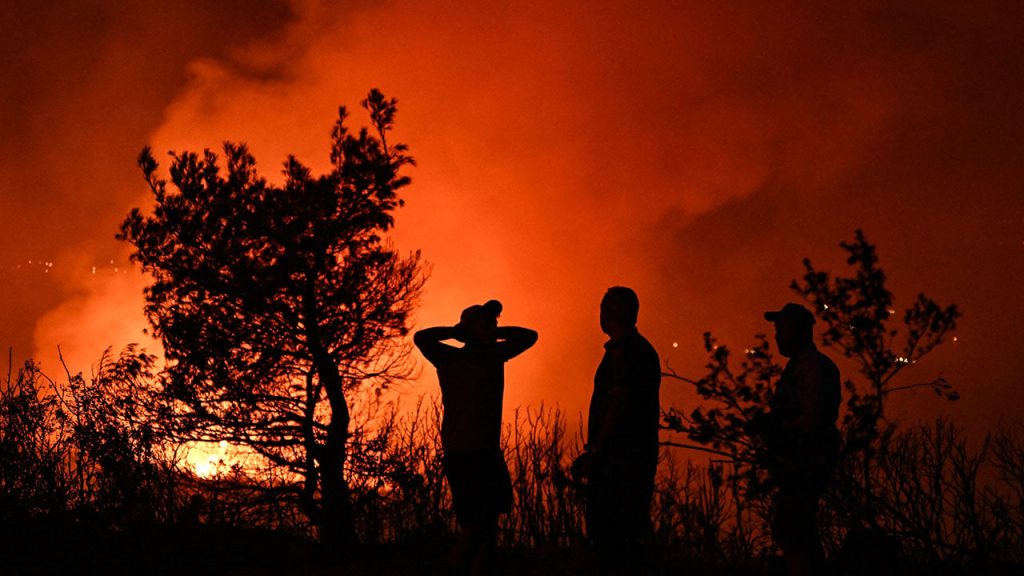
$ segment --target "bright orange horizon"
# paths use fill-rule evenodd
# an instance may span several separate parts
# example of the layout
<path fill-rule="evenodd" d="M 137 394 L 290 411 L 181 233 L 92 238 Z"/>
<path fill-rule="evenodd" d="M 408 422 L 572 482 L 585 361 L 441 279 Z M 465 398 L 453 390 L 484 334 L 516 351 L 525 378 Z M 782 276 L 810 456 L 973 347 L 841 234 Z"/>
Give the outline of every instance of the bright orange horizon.
<path fill-rule="evenodd" d="M 15 81 L 3 87 L 4 163 L 0 164 L 1 344 L 15 346 L 15 360 L 34 354 L 52 371 L 58 344 L 74 370 L 86 370 L 104 348 L 143 340 L 142 278 L 113 236 L 127 211 L 153 203 L 133 159 L 144 144 L 156 150 L 218 148 L 223 140 L 247 141 L 267 178 L 275 178 L 287 153 L 322 171 L 327 161 L 329 131 L 339 105 L 348 106 L 355 126 L 366 122 L 358 103 L 373 86 L 400 100 L 396 133 L 417 160 L 395 230 L 395 243 L 404 250 L 421 249 L 433 272 L 415 326 L 455 323 L 462 307 L 496 297 L 506 305 L 502 321 L 538 329 L 539 345 L 507 367 L 506 407 L 558 404 L 572 415 L 585 411 L 603 340 L 596 321 L 599 298 L 611 284 L 631 285 L 641 297 L 640 327 L 672 368 L 691 377 L 703 374 L 702 332 L 710 330 L 736 351 L 770 329 L 760 313 L 799 298 L 787 288 L 805 256 L 832 273 L 844 273 L 840 243 L 861 227 L 877 248 L 900 309 L 920 292 L 964 310 L 956 343 L 948 342 L 903 377 L 923 381 L 942 374 L 957 386 L 964 400 L 949 405 L 923 392 L 903 397 L 897 413 L 908 419 L 950 414 L 974 430 L 1024 416 L 1019 385 L 1024 368 L 1024 300 L 1018 294 L 1024 267 L 1024 169 L 1019 160 L 1024 131 L 1024 54 L 1018 48 L 1024 8 L 1012 1 L 980 7 L 870 3 L 838 8 L 810 8 L 800 3 L 751 7 L 662 2 L 584 8 L 568 2 L 524 2 L 499 8 L 426 2 L 345 4 L 298 0 L 257 9 L 240 2 L 172 7 L 149 1 L 129 11 L 62 6 L 10 8 L 4 15 L 4 30 L 25 30 L 2 40 Z M 662 403 L 691 409 L 694 395 L 666 380 Z M 423 361 L 423 377 L 404 392 L 411 395 L 436 392 L 436 378 Z"/>

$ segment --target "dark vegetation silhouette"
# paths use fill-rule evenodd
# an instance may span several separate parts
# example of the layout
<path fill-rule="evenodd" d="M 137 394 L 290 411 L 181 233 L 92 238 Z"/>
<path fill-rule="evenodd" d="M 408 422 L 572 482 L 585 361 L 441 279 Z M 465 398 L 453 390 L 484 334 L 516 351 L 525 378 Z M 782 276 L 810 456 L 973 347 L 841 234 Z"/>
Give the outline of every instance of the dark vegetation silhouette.
<path fill-rule="evenodd" d="M 253 487 L 270 499 L 294 499 L 328 542 L 343 544 L 356 540 L 351 495 L 345 470 L 349 462 L 351 397 L 376 392 L 409 374 L 407 322 L 425 279 L 418 253 L 403 257 L 384 238 L 394 223 L 393 211 L 403 203 L 397 192 L 410 182 L 400 169 L 412 161 L 404 145 L 387 142 L 396 112 L 396 102 L 373 89 L 361 105 L 368 110 L 372 126 L 350 134 L 344 106 L 332 132 L 329 173 L 316 177 L 293 156 L 285 162 L 283 186 L 271 185 L 257 174 L 255 160 L 244 145 L 225 143 L 223 166 L 214 152 L 172 154 L 169 183 L 157 177 L 157 164 L 147 147 L 138 160 L 157 202 L 151 216 L 135 208 L 123 223 L 119 237 L 136 248 L 130 257 L 155 279 L 146 290 L 146 315 L 163 344 L 168 365 L 164 372 L 168 430 L 179 440 L 224 440 L 253 451 L 268 469 Z"/>
<path fill-rule="evenodd" d="M 32 364 L 5 380 L 0 405 L 0 505 L 4 573 L 47 574 L 71 567 L 91 566 L 117 573 L 152 572 L 156 562 L 168 573 L 188 569 L 191 573 L 278 574 L 284 572 L 378 574 L 444 574 L 455 521 L 441 466 L 439 402 L 426 400 L 409 412 L 377 411 L 374 430 L 363 429 L 364 457 L 380 464 L 374 473 L 349 475 L 357 535 L 363 552 L 339 565 L 305 542 L 313 533 L 295 501 L 265 502 L 243 487 L 252 480 L 225 466 L 211 477 L 201 477 L 172 450 L 155 450 L 155 461 L 120 449 L 110 454 L 132 458 L 122 466 L 148 469 L 143 490 L 156 496 L 141 500 L 129 515 L 114 491 L 94 488 L 111 478 L 104 466 L 79 454 L 72 426 L 60 433 L 50 381 Z M 1012 575 L 1024 561 L 1024 427 L 996 429 L 980 447 L 971 447 L 956 426 L 940 421 L 898 430 L 878 453 L 875 489 L 884 511 L 882 529 L 901 540 L 901 569 L 910 574 L 959 573 L 969 570 Z M 707 463 L 686 459 L 686 452 L 664 445 L 652 506 L 655 541 L 663 573 L 772 573 L 768 560 L 775 551 L 766 522 L 770 515 L 768 500 L 736 473 L 741 463 L 718 455 Z M 508 460 L 514 495 L 512 510 L 499 524 L 499 558 L 507 573 L 572 573 L 590 565 L 585 547 L 582 499 L 569 474 L 570 464 L 582 450 L 584 432 L 564 412 L 544 406 L 519 410 L 503 430 L 502 445 Z M 839 485 L 823 501 L 824 544 L 831 558 L 844 558 L 840 548 L 848 533 L 846 499 Z M 131 430 L 123 413 L 115 417 L 111 429 Z M 861 468 L 852 465 L 839 473 L 855 475 Z M 873 548 L 860 552 L 870 559 L 880 551 Z M 78 462 L 93 472 L 77 472 Z M 854 556 L 845 565 L 857 568 Z"/>

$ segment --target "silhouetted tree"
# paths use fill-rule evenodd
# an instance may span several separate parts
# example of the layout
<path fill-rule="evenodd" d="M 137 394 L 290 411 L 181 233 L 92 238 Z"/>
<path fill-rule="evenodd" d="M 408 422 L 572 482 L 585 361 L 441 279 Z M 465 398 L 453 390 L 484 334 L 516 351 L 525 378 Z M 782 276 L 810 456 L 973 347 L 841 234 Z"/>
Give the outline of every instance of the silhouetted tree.
<path fill-rule="evenodd" d="M 893 295 L 885 285 L 886 275 L 879 266 L 875 246 L 869 243 L 861 230 L 856 230 L 854 242 L 839 244 L 849 255 L 846 262 L 855 269 L 850 277 L 832 277 L 826 272 L 815 269 L 809 259 L 804 259 L 805 273 L 801 281 L 794 280 L 790 286 L 809 302 L 825 328 L 821 334 L 823 346 L 837 348 L 847 357 L 852 359 L 866 382 L 859 387 L 853 380 L 846 379 L 847 409 L 844 424 L 847 436 L 847 450 L 870 449 L 871 442 L 884 430 L 879 427 L 885 417 L 885 403 L 890 394 L 920 387 L 931 388 L 937 395 L 956 401 L 960 396 L 941 375 L 930 381 L 908 384 L 897 384 L 893 379 L 909 365 L 916 363 L 941 343 L 948 332 L 954 330 L 961 313 L 956 305 L 942 307 L 923 294 L 919 294 L 911 307 L 904 311 L 902 319 L 904 333 L 890 321 L 896 314 Z"/>
<path fill-rule="evenodd" d="M 284 474 L 278 497 L 296 497 L 327 542 L 346 542 L 353 537 L 351 505 L 346 477 L 347 443 L 350 433 L 350 396 L 369 388 L 377 389 L 407 375 L 406 322 L 426 279 L 418 253 L 402 256 L 383 238 L 394 224 L 393 211 L 403 204 L 396 192 L 410 182 L 399 170 L 412 162 L 405 145 L 388 143 L 397 103 L 373 89 L 361 105 L 369 111 L 372 127 L 349 133 L 344 106 L 332 131 L 331 171 L 318 177 L 292 156 L 284 163 L 284 184 L 276 187 L 257 175 L 254 158 L 243 144 L 224 143 L 224 173 L 214 152 L 171 154 L 170 176 L 175 192 L 156 176 L 157 164 L 147 147 L 138 160 L 157 202 L 152 216 L 133 209 L 117 236 L 136 247 L 131 258 L 155 279 L 146 290 L 148 319 L 163 342 L 167 363 L 165 393 L 175 402 L 172 416 L 181 439 L 224 440 L 253 449 Z"/>
<path fill-rule="evenodd" d="M 860 510 L 866 523 L 870 523 L 872 462 L 879 445 L 892 435 L 893 427 L 885 421 L 885 401 L 891 393 L 924 387 L 952 401 L 959 395 L 942 376 L 925 382 L 906 384 L 893 380 L 898 374 L 933 350 L 955 326 L 961 312 L 954 304 L 944 308 L 921 293 L 902 316 L 902 328 L 894 326 L 893 295 L 885 285 L 886 276 L 878 264 L 877 252 L 858 229 L 853 242 L 839 244 L 849 255 L 846 262 L 854 269 L 849 277 L 837 276 L 815 269 L 808 258 L 804 260 L 805 274 L 801 280 L 792 282 L 791 287 L 810 304 L 822 327 L 821 342 L 824 347 L 835 347 L 854 362 L 864 380 L 845 379 L 846 410 L 842 427 L 845 438 L 843 453 L 847 471 L 855 460 L 862 473 L 855 486 L 845 486 L 858 492 L 857 501 L 847 508 Z M 756 345 L 746 350 L 738 368 L 730 367 L 728 348 L 717 343 L 709 334 L 705 334 L 705 345 L 709 355 L 706 376 L 694 381 L 669 370 L 664 376 L 693 384 L 700 396 L 711 403 L 686 413 L 671 408 L 663 416 L 665 428 L 686 434 L 698 446 L 684 446 L 706 450 L 728 458 L 733 464 L 733 479 L 740 479 L 748 497 L 757 500 L 770 485 L 766 473 L 766 451 L 761 439 L 751 432 L 751 423 L 766 411 L 773 384 L 782 370 L 772 359 L 769 342 L 760 334 Z"/>
<path fill-rule="evenodd" d="M 758 343 L 752 348 L 746 349 L 738 368 L 730 365 L 730 348 L 720 344 L 710 333 L 704 333 L 704 347 L 709 357 L 706 375 L 698 380 L 688 379 L 669 369 L 663 376 L 693 384 L 698 395 L 713 404 L 699 405 L 687 415 L 672 406 L 663 413 L 665 428 L 684 433 L 698 445 L 678 445 L 687 448 L 696 449 L 727 457 L 745 473 L 764 459 L 764 447 L 748 431 L 753 422 L 767 411 L 773 384 L 781 372 L 781 367 L 775 364 L 770 345 L 762 334 L 756 336 Z"/>
<path fill-rule="evenodd" d="M 718 457 L 719 464 L 710 466 L 708 470 L 716 470 L 720 482 L 727 484 L 733 498 L 735 521 L 732 537 L 734 546 L 751 541 L 757 529 L 752 525 L 754 517 L 766 518 L 767 498 L 771 485 L 768 475 L 769 455 L 762 435 L 752 433 L 756 422 L 766 415 L 774 384 L 783 369 L 775 363 L 770 345 L 764 335 L 756 335 L 757 343 L 744 351 L 738 367 L 730 363 L 731 353 L 728 347 L 719 343 L 710 333 L 704 333 L 704 346 L 708 356 L 705 376 L 697 380 L 687 378 L 670 369 L 663 373 L 665 377 L 693 384 L 699 396 L 708 403 L 696 407 L 688 414 L 672 407 L 663 412 L 663 427 L 672 431 L 684 433 L 694 444 L 670 441 L 663 444 L 708 452 Z M 728 464 L 723 471 L 721 463 Z"/>
<path fill-rule="evenodd" d="M 885 285 L 886 275 L 879 266 L 875 246 L 868 242 L 861 230 L 856 230 L 854 242 L 841 242 L 840 246 L 848 253 L 847 262 L 854 270 L 849 277 L 834 276 L 816 269 L 808 258 L 803 261 L 805 271 L 802 280 L 794 280 L 790 287 L 811 304 L 816 315 L 825 326 L 820 338 L 823 346 L 838 349 L 856 365 L 864 381 L 845 379 L 846 411 L 843 421 L 844 444 L 835 502 L 850 528 L 877 528 L 879 496 L 874 488 L 873 469 L 879 450 L 889 450 L 895 426 L 885 418 L 886 401 L 892 393 L 927 387 L 940 397 L 956 401 L 960 396 L 941 375 L 927 381 L 905 384 L 894 380 L 905 368 L 919 361 L 941 343 L 949 332 L 954 330 L 961 314 L 956 304 L 943 307 L 922 293 L 918 294 L 912 305 L 902 313 L 902 326 L 895 325 L 894 297 Z M 859 468 L 859 479 L 852 471 Z"/>

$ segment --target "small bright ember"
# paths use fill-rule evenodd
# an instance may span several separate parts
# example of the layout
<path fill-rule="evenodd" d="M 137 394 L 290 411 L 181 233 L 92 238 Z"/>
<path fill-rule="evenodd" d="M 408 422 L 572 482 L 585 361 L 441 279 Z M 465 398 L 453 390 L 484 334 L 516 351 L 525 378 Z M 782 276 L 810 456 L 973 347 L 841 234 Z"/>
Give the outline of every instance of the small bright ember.
<path fill-rule="evenodd" d="M 195 471 L 198 476 L 203 477 L 208 477 L 212 476 L 215 469 L 214 463 L 208 462 L 201 462 L 195 465 Z"/>

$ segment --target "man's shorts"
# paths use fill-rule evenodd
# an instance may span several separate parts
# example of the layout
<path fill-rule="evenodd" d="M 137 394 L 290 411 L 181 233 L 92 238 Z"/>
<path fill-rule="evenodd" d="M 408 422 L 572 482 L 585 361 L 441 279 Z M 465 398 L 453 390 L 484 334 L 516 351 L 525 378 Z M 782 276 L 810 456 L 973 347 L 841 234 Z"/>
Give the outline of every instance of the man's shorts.
<path fill-rule="evenodd" d="M 444 471 L 452 493 L 453 504 L 457 520 L 461 523 L 490 522 L 499 515 L 510 511 L 512 503 L 512 488 L 510 475 L 501 450 L 492 451 L 467 451 L 445 452 L 443 459 Z"/>

